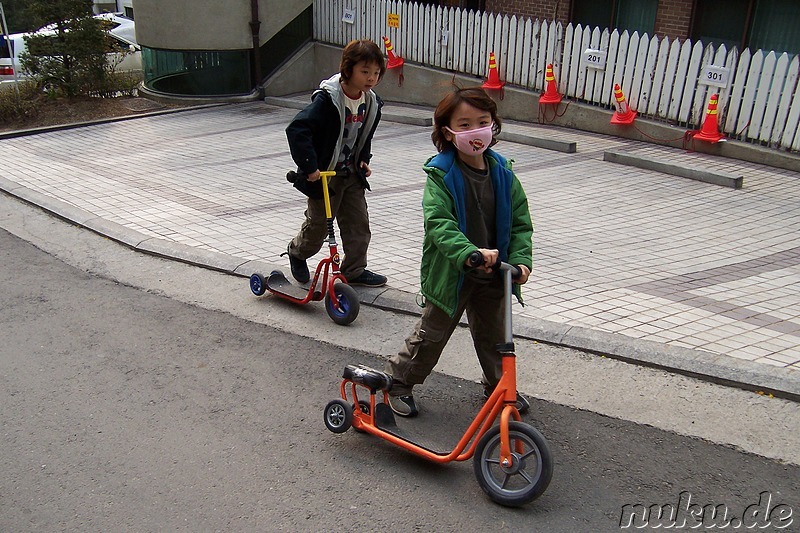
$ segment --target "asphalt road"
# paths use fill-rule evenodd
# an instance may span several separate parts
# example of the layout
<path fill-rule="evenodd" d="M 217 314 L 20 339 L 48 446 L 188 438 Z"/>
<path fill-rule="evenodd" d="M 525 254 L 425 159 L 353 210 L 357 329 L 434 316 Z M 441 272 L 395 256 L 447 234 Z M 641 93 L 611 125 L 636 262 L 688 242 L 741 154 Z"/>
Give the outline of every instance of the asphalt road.
<path fill-rule="evenodd" d="M 777 520 L 800 506 L 800 468 L 726 446 L 544 400 L 534 400 L 528 420 L 549 439 L 556 463 L 553 481 L 542 498 L 519 510 L 492 504 L 477 485 L 470 462 L 434 466 L 375 438 L 350 431 L 339 436 L 326 431 L 322 421 L 322 407 L 337 394 L 340 371 L 347 362 L 382 366 L 377 351 L 360 351 L 285 331 L 284 324 L 325 315 L 323 310 L 254 302 L 245 292 L 222 292 L 219 300 L 242 299 L 271 317 L 272 325 L 169 297 L 159 285 L 180 279 L 206 294 L 228 286 L 226 276 L 134 253 L 107 241 L 94 244 L 106 250 L 101 258 L 84 256 L 75 267 L 53 256 L 70 257 L 88 241 L 102 239 L 39 214 L 26 214 L 22 226 L 51 228 L 40 232 L 40 249 L 0 229 L 0 418 L 2 422 L 0 458 L 0 531 L 302 530 L 317 531 L 617 531 L 625 504 L 678 505 L 682 494 L 697 505 L 725 505 L 730 519 L 752 516 L 753 520 Z M 444 446 L 453 444 L 479 405 L 480 386 L 472 380 L 436 372 L 425 386 L 424 415 L 412 422 L 415 429 Z M 411 317 L 386 318 L 379 310 L 364 308 L 358 320 L 383 325 L 372 334 L 391 336 L 389 330 L 407 331 Z M 119 266 L 148 275 L 147 287 L 140 288 L 114 274 Z M 319 328 L 349 334 L 325 318 Z M 542 352 L 561 349 L 541 346 Z"/>

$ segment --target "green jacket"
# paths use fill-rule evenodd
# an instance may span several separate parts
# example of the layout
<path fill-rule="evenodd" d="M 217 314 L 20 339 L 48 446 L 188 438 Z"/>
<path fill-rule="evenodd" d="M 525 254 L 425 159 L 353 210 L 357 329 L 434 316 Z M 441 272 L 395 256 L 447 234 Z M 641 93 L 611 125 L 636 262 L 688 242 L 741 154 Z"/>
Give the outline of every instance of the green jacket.
<path fill-rule="evenodd" d="M 429 159 L 423 167 L 428 175 L 423 197 L 424 233 L 421 267 L 421 290 L 426 300 L 432 302 L 450 315 L 454 315 L 466 268 L 465 263 L 469 255 L 478 249 L 466 236 L 465 188 L 463 176 L 456 163 L 455 150 L 448 150 Z M 496 201 L 496 240 L 501 260 L 511 264 L 532 268 L 532 238 L 533 228 L 525 192 L 511 168 L 513 162 L 491 150 L 486 150 Z M 521 303 L 519 286 L 514 284 L 514 291 Z"/>

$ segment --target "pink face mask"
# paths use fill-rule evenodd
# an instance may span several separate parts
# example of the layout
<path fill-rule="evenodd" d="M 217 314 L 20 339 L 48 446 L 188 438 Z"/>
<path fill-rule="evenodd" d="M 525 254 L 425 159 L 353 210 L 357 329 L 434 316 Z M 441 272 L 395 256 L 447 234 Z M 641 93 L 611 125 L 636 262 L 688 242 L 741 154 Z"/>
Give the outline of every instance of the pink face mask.
<path fill-rule="evenodd" d="M 493 138 L 493 124 L 472 130 L 462 131 L 455 131 L 445 126 L 446 130 L 453 134 L 455 138 L 454 142 L 457 149 L 461 152 L 468 155 L 481 155 L 489 146 Z"/>

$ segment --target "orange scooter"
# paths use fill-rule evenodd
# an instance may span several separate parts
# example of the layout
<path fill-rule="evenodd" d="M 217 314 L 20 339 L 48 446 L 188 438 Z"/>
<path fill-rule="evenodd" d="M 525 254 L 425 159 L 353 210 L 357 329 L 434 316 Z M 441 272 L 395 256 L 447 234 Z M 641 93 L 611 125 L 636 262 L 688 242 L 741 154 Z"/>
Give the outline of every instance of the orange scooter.
<path fill-rule="evenodd" d="M 516 407 L 516 366 L 511 319 L 512 271 L 519 275 L 518 267 L 500 262 L 499 269 L 504 277 L 505 293 L 505 340 L 497 346 L 502 355 L 502 377 L 492 393 L 452 451 L 437 452 L 415 442 L 400 431 L 388 402 L 388 393 L 392 385 L 392 378 L 384 372 L 361 365 L 346 365 L 340 388 L 341 398 L 330 401 L 324 409 L 324 420 L 327 428 L 334 433 L 342 433 L 352 427 L 357 431 L 372 434 L 436 463 L 473 459 L 474 472 L 481 487 L 495 503 L 512 507 L 526 504 L 543 494 L 550 482 L 553 470 L 553 461 L 547 441 L 539 431 L 523 421 Z M 471 264 L 477 266 L 483 261 L 476 251 L 471 258 Z M 359 398 L 358 391 L 364 392 L 364 399 Z M 378 391 L 382 392 L 382 400 L 378 400 Z"/>
<path fill-rule="evenodd" d="M 251 291 L 257 296 L 263 295 L 267 290 L 279 297 L 298 304 L 325 299 L 325 307 L 330 318 L 336 323 L 342 325 L 350 324 L 357 318 L 360 308 L 360 300 L 355 290 L 347 284 L 347 280 L 340 272 L 340 258 L 333 228 L 333 221 L 327 179 L 337 174 L 335 171 L 320 171 L 328 232 L 329 256 L 322 259 L 317 266 L 314 276 L 308 288 L 293 285 L 280 270 L 273 270 L 267 279 L 259 273 L 252 274 L 249 282 Z M 294 184 L 301 191 L 307 176 L 295 172 L 289 172 L 286 179 Z M 316 287 L 322 275 L 319 291 Z"/>

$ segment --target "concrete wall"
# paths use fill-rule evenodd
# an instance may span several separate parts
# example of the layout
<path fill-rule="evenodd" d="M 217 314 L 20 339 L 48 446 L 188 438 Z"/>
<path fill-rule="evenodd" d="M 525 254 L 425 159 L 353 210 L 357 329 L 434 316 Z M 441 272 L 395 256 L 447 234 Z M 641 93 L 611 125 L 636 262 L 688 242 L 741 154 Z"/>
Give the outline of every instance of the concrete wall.
<path fill-rule="evenodd" d="M 299 51 L 285 64 L 264 83 L 264 96 L 280 96 L 310 91 L 318 87 L 320 81 L 338 71 L 338 61 L 332 66 L 329 56 L 333 53 L 323 54 L 318 53 L 319 44 L 309 43 Z M 341 57 L 341 49 L 330 47 L 325 47 L 335 50 Z M 322 61 L 318 64 L 318 58 Z"/>
<path fill-rule="evenodd" d="M 671 146 L 684 148 L 682 136 L 688 130 L 659 122 L 637 118 L 634 125 L 614 125 L 609 123 L 614 111 L 574 102 L 562 102 L 557 109 L 561 116 L 555 117 L 555 106 L 548 106 L 545 115 L 549 124 Z M 389 70 L 376 88 L 377 92 L 385 101 L 434 107 L 450 89 L 454 81 L 461 87 L 481 85 L 485 79 L 451 73 L 406 62 L 403 68 L 404 80 L 400 87 L 397 72 Z M 265 83 L 266 96 L 279 96 L 310 91 L 318 87 L 319 81 L 338 71 L 342 48 L 318 43 L 307 45 Z M 798 155 L 737 141 L 730 141 L 713 144 L 697 141 L 690 147 L 695 151 L 739 159 L 800 172 L 800 159 Z M 501 99 L 497 91 L 490 91 L 498 105 L 498 112 L 501 118 L 527 122 L 539 122 L 539 94 L 506 85 Z"/>
<path fill-rule="evenodd" d="M 320 81 L 339 71 L 342 48 L 319 43 L 312 43 L 302 50 L 265 82 L 265 96 L 280 96 L 309 91 L 318 87 Z M 405 64 L 403 85 L 399 87 L 399 73 L 394 70 L 387 70 L 386 74 L 375 90 L 384 100 L 426 106 L 435 106 L 451 87 L 454 74 L 418 65 Z M 463 86 L 480 84 L 483 80 L 470 76 L 456 75 L 455 80 Z"/>
<path fill-rule="evenodd" d="M 312 4 L 314 0 L 294 0 L 290 1 L 282 0 L 259 0 L 259 17 L 262 23 L 260 30 L 260 43 L 263 44 L 273 37 L 273 36 Z M 249 6 L 249 0 L 237 0 L 247 2 Z"/>
<path fill-rule="evenodd" d="M 117 4 L 113 1 L 106 1 L 94 0 L 92 11 L 96 14 L 107 12 L 113 12 L 117 11 Z"/>
<path fill-rule="evenodd" d="M 137 42 L 145 47 L 173 50 L 236 50 L 253 48 L 253 41 L 250 27 L 251 15 L 251 0 L 134 0 Z M 281 0 L 258 0 L 260 25 L 259 39 L 261 45 L 272 37 L 311 4 L 312 0 L 286 2 Z"/>

